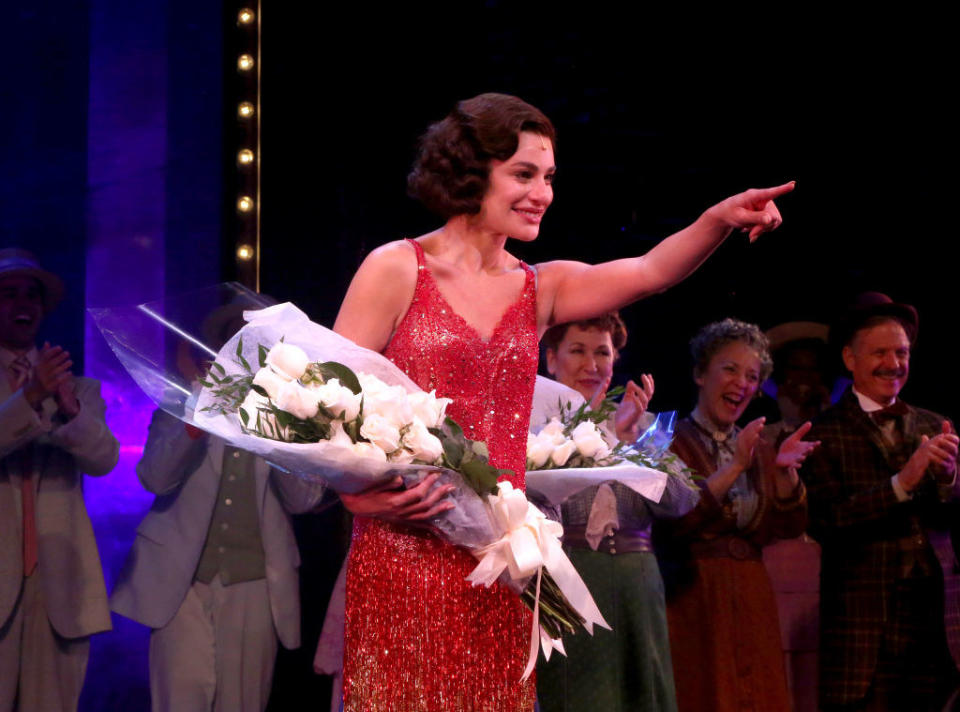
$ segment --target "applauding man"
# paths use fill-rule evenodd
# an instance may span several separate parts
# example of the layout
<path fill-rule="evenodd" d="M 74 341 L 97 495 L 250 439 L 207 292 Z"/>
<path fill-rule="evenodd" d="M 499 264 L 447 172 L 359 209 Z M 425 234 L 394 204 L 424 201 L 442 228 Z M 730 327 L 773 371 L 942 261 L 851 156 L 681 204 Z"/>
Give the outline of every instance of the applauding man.
<path fill-rule="evenodd" d="M 35 342 L 40 323 L 64 294 L 61 279 L 41 268 L 32 254 L 19 248 L 0 250 L 0 419 L 0 712 L 39 710 L 55 712 L 76 709 L 85 674 L 91 634 L 111 628 L 106 595 L 94 534 L 83 501 L 82 474 L 106 475 L 117 463 L 118 444 L 104 422 L 104 406 L 97 381 L 72 377 L 70 353 L 48 343 L 37 349 Z"/>
<path fill-rule="evenodd" d="M 811 534 L 822 544 L 820 670 L 820 698 L 822 710 L 939 710 L 959 678 L 945 638 L 943 571 L 932 543 L 950 539 L 936 532 L 955 496 L 958 439 L 950 422 L 940 415 L 905 404 L 898 396 L 908 377 L 911 347 L 917 333 L 918 317 L 913 306 L 894 303 L 882 293 L 863 294 L 831 331 L 831 340 L 842 349 L 842 358 L 853 379 L 853 389 L 822 415 L 809 436 L 823 442 L 803 467 L 802 475 L 808 486 Z M 946 574 L 953 576 L 952 550 L 942 558 L 948 563 Z"/>

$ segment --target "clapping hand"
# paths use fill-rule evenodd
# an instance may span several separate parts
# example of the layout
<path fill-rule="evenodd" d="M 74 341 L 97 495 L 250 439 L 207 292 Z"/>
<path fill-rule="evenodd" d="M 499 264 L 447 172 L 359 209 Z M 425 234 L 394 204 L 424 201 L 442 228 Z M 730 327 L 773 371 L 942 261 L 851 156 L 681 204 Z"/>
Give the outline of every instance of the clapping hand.
<path fill-rule="evenodd" d="M 901 484 L 907 492 L 914 490 L 929 468 L 937 479 L 952 480 L 956 473 L 959 440 L 948 421 L 943 421 L 942 432 L 931 438 L 926 435 L 922 436 L 921 444 L 913 454 L 898 476 Z"/>
<path fill-rule="evenodd" d="M 639 430 L 642 416 L 645 412 L 654 393 L 654 379 L 648 374 L 641 374 L 641 381 L 643 385 L 639 386 L 632 380 L 628 382 L 624 395 L 617 409 L 615 416 L 615 427 L 617 438 L 624 442 L 634 442 L 639 435 Z"/>
<path fill-rule="evenodd" d="M 812 423 L 807 421 L 792 434 L 784 440 L 778 450 L 775 462 L 778 467 L 785 469 L 797 469 L 814 449 L 820 445 L 820 441 L 806 441 L 802 438 L 812 429 Z"/>
<path fill-rule="evenodd" d="M 760 438 L 761 432 L 765 422 L 765 417 L 760 417 L 750 422 L 741 430 L 736 439 L 734 450 L 734 457 L 741 470 L 745 470 L 749 468 L 752 463 L 755 448 Z"/>
<path fill-rule="evenodd" d="M 755 241 L 761 234 L 774 230 L 782 223 L 782 217 L 774 202 L 775 199 L 793 190 L 796 182 L 792 181 L 776 187 L 761 189 L 751 189 L 730 197 L 708 209 L 706 214 L 733 230 L 738 228 L 743 232 L 747 233 L 751 242 Z"/>
<path fill-rule="evenodd" d="M 68 352 L 58 346 L 51 346 L 47 341 L 41 349 L 31 379 L 24 385 L 24 395 L 32 407 L 36 408 L 48 397 L 54 396 L 60 409 L 69 419 L 79 412 L 79 403 L 76 398 L 73 377 L 71 370 L 73 363 Z"/>

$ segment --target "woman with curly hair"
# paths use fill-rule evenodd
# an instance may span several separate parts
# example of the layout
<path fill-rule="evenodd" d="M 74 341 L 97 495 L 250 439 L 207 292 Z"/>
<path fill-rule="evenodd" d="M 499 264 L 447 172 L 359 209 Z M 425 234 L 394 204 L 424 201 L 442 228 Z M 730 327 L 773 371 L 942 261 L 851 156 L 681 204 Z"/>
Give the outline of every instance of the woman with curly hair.
<path fill-rule="evenodd" d="M 506 239 L 534 240 L 553 197 L 555 130 L 543 112 L 510 95 L 484 94 L 462 102 L 424 135 L 409 183 L 410 192 L 445 220 L 441 228 L 415 239 L 391 242 L 371 252 L 353 277 L 334 329 L 362 346 L 385 353 L 422 388 L 453 399 L 449 412 L 473 439 L 487 441 L 493 465 L 511 470 L 514 485 L 523 488 L 526 440 L 538 354 L 537 338 L 549 325 L 598 315 L 665 289 L 689 275 L 735 228 L 747 231 L 752 239 L 780 225 L 781 218 L 772 200 L 792 189 L 793 184 L 742 193 L 711 207 L 689 227 L 669 237 L 644 256 L 594 266 L 572 261 L 548 262 L 531 268 L 506 250 Z M 448 490 L 429 476 L 418 486 L 402 492 L 394 482 L 343 500 L 356 516 L 347 580 L 344 698 L 345 710 L 440 710 L 529 711 L 534 704 L 534 681 L 521 679 L 528 653 L 531 618 L 515 594 L 501 585 L 474 589 L 464 578 L 476 564 L 470 554 L 415 526 L 450 506 L 442 499 Z"/>
<path fill-rule="evenodd" d="M 690 343 L 699 398 L 692 414 L 678 423 L 672 450 L 699 475 L 702 493 L 698 505 L 681 519 L 657 523 L 662 564 L 668 576 L 667 609 L 673 665 L 677 681 L 677 699 L 680 712 L 732 712 L 744 709 L 777 712 L 790 709 L 774 594 L 762 560 L 761 548 L 775 538 L 798 537 L 807 523 L 806 493 L 796 470 L 817 443 L 801 440 L 811 427 L 808 421 L 775 450 L 760 437 L 765 420 L 760 417 L 740 429 L 736 424 L 772 368 L 768 340 L 756 325 L 728 319 L 704 326 Z"/>

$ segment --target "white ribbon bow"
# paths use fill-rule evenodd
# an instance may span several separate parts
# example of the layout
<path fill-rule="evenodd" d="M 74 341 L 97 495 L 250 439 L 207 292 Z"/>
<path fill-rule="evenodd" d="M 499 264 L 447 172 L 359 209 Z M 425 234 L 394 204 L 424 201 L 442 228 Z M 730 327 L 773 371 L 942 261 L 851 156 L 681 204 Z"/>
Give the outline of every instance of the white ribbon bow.
<path fill-rule="evenodd" d="M 526 680 L 536 665 L 538 640 L 548 661 L 554 648 L 565 654 L 561 640 L 552 638 L 539 626 L 539 603 L 542 568 L 546 567 L 564 596 L 585 620 L 584 627 L 592 634 L 594 624 L 610 629 L 596 605 L 586 586 L 563 551 L 560 539 L 564 530 L 560 524 L 549 519 L 527 500 L 523 491 L 514 489 L 510 482 L 501 482 L 498 487 L 498 494 L 486 497 L 493 519 L 502 532 L 500 539 L 474 553 L 481 561 L 467 577 L 474 585 L 491 586 L 506 569 L 513 580 L 519 580 L 537 574 L 537 582 L 529 658 L 522 679 Z"/>

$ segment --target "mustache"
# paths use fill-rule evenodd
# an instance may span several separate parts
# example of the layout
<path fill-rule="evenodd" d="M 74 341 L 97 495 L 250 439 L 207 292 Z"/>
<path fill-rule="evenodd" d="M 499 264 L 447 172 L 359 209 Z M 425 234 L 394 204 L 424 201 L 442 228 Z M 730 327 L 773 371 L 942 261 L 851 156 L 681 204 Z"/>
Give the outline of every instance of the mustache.
<path fill-rule="evenodd" d="M 898 378 L 902 378 L 906 376 L 906 369 L 902 368 L 889 369 L 885 368 L 879 368 L 873 371 L 873 375 L 877 377 Z"/>

